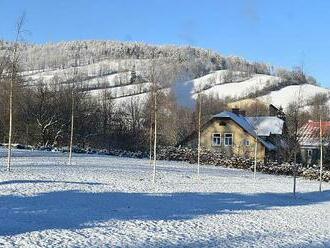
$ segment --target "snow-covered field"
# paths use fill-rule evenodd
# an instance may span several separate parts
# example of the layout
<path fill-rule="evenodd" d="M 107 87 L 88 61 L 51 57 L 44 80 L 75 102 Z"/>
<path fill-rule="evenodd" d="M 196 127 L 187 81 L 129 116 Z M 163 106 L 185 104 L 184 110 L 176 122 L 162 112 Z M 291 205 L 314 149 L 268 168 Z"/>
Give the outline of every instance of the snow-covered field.
<path fill-rule="evenodd" d="M 291 194 L 293 178 L 258 174 L 255 181 L 251 172 L 217 167 L 202 166 L 200 178 L 196 177 L 196 165 L 175 162 L 159 161 L 156 183 L 151 180 L 152 169 L 147 160 L 131 159 L 107 156 L 87 155 L 75 156 L 73 166 L 67 166 L 65 154 L 46 152 L 32 152 L 15 151 L 12 172 L 4 171 L 5 150 L 0 150 L 0 162 L 2 166 L 0 173 L 0 247 L 330 247 L 330 184 L 324 183 L 324 189 L 322 193 L 317 192 L 318 186 L 317 181 L 298 180 L 298 195 L 295 199 Z"/>

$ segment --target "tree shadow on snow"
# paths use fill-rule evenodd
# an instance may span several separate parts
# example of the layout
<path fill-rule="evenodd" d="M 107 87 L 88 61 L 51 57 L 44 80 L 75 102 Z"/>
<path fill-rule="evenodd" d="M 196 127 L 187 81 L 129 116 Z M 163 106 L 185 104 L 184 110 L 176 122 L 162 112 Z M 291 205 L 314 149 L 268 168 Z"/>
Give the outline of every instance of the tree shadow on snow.
<path fill-rule="evenodd" d="M 97 226 L 98 223 L 113 220 L 181 220 L 192 219 L 200 216 L 212 214 L 226 214 L 237 213 L 242 210 L 265 210 L 273 208 L 308 205 L 330 201 L 330 191 L 301 193 L 294 199 L 290 193 L 267 193 L 251 194 L 229 193 L 198 193 L 194 192 L 182 193 L 149 194 L 145 193 L 105 192 L 98 193 L 75 191 L 58 191 L 44 193 L 34 196 L 0 196 L 0 235 L 12 235 L 34 231 L 40 231 L 50 229 L 76 229 Z"/>

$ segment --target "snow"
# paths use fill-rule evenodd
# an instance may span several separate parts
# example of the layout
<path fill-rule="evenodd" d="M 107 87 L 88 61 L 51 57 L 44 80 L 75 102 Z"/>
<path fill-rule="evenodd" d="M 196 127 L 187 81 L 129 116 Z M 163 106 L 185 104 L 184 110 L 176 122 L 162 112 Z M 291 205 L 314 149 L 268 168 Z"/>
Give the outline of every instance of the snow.
<path fill-rule="evenodd" d="M 217 114 L 212 117 L 215 118 L 229 118 L 233 120 L 234 121 L 246 131 L 254 137 L 256 137 L 257 133 L 255 132 L 255 128 L 249 120 L 245 116 L 239 115 L 229 111 L 224 111 L 222 112 Z"/>
<path fill-rule="evenodd" d="M 273 85 L 277 85 L 282 80 L 278 77 L 273 76 L 258 74 L 253 74 L 252 76 L 248 77 L 241 72 L 237 71 L 219 70 L 202 77 L 192 80 L 184 82 L 179 82 L 175 84 L 175 90 L 179 98 L 181 104 L 189 107 L 194 106 L 194 101 L 197 97 L 198 92 L 202 92 L 205 96 L 214 96 L 223 99 L 229 98 L 238 99 L 244 98 L 250 94 L 269 86 Z M 230 77 L 234 82 L 228 82 L 228 73 L 232 73 Z"/>
<path fill-rule="evenodd" d="M 248 76 L 244 73 L 240 71 L 218 70 L 201 77 L 191 80 L 185 82 L 179 81 L 173 84 L 179 103 L 184 106 L 191 107 L 195 106 L 195 101 L 197 93 L 201 91 L 204 95 L 210 96 L 214 96 L 232 101 L 239 100 L 249 97 L 249 94 L 261 91 L 270 86 L 276 86 L 281 82 L 281 78 L 275 76 L 260 74 L 255 74 Z M 86 78 L 82 82 L 83 86 L 88 86 L 92 96 L 99 96 L 101 90 L 98 87 L 112 88 L 108 90 L 117 98 L 127 98 L 122 100 L 130 99 L 129 95 L 142 95 L 150 89 L 149 83 L 129 85 L 130 71 L 134 67 L 137 75 L 143 75 L 149 63 L 149 59 L 106 59 L 89 65 L 82 65 L 77 67 L 78 71 Z M 281 106 L 285 109 L 289 104 L 300 95 L 306 105 L 308 100 L 317 94 L 322 93 L 329 94 L 329 89 L 309 84 L 295 85 L 288 86 L 276 91 L 273 91 L 263 96 L 259 96 L 257 99 L 267 104 L 272 104 L 276 106 Z M 22 75 L 29 85 L 35 85 L 39 79 L 50 84 L 56 78 L 60 81 L 66 81 L 72 77 L 74 69 L 73 67 L 63 69 L 23 71 Z"/>
<path fill-rule="evenodd" d="M 256 74 L 253 75 L 248 78 L 238 71 L 232 73 L 235 78 L 234 82 L 226 82 L 225 78 L 229 70 L 219 70 L 202 77 L 182 83 L 177 83 L 176 88 L 177 94 L 182 100 L 183 104 L 190 106 L 194 106 L 192 100 L 197 98 L 197 94 L 200 90 L 204 95 L 211 96 L 215 96 L 223 99 L 230 98 L 234 100 L 237 99 L 243 99 L 250 94 L 261 90 L 267 87 L 277 85 L 281 82 L 280 78 L 275 76 Z M 290 103 L 299 97 L 303 100 L 303 105 L 306 105 L 308 100 L 309 100 L 316 95 L 322 93 L 328 94 L 330 93 L 329 89 L 310 84 L 304 84 L 302 85 L 292 85 L 284 87 L 279 90 L 271 92 L 262 96 L 256 98 L 259 100 L 267 104 L 272 104 L 279 107 L 287 108 Z"/>
<path fill-rule="evenodd" d="M 328 94 L 330 93 L 329 89 L 309 84 L 305 84 L 301 85 L 293 85 L 285 87 L 277 91 L 274 91 L 264 96 L 256 98 L 258 99 L 269 104 L 272 104 L 276 106 L 282 106 L 285 110 L 288 106 L 288 105 L 294 101 L 300 101 L 304 106 L 306 103 L 306 101 L 318 94 Z"/>
<path fill-rule="evenodd" d="M 131 84 L 123 86 L 114 87 L 110 89 L 107 89 L 107 91 L 111 92 L 111 96 L 115 98 L 125 97 L 128 96 L 136 94 L 140 94 L 142 93 L 149 92 L 149 89 L 151 85 L 150 83 L 142 83 L 140 84 Z M 105 89 L 98 89 L 94 90 L 91 90 L 90 93 L 93 96 L 97 96 Z"/>
<path fill-rule="evenodd" d="M 251 78 L 247 79 L 243 77 L 241 82 L 226 83 L 217 85 L 203 91 L 204 94 L 209 95 L 215 95 L 220 97 L 218 98 L 222 98 L 225 99 L 226 97 L 237 98 L 241 98 L 248 95 L 249 93 L 253 93 L 264 88 L 264 87 L 279 83 L 280 82 L 280 78 L 272 76 L 255 74 Z"/>
<path fill-rule="evenodd" d="M 289 177 L 258 174 L 255 181 L 251 172 L 217 167 L 202 166 L 200 179 L 196 175 L 196 165 L 176 162 L 159 161 L 156 183 L 151 181 L 152 169 L 147 160 L 91 155 L 76 155 L 72 166 L 66 165 L 67 155 L 60 153 L 14 150 L 13 172 L 7 172 L 1 169 L 0 180 L 0 247 L 7 247 L 330 247 L 330 184 L 324 182 L 324 192 L 317 193 L 318 182 L 298 179 L 298 195 L 295 199 L 291 194 L 293 178 Z M 0 150 L 1 156 L 5 155 L 5 150 Z M 1 157 L 0 162 L 4 165 L 5 159 Z"/>
<path fill-rule="evenodd" d="M 260 116 L 258 117 L 247 117 L 248 120 L 253 126 L 256 130 L 258 136 L 270 136 L 270 134 L 282 134 L 284 121 L 281 119 L 277 117 L 273 116 Z"/>

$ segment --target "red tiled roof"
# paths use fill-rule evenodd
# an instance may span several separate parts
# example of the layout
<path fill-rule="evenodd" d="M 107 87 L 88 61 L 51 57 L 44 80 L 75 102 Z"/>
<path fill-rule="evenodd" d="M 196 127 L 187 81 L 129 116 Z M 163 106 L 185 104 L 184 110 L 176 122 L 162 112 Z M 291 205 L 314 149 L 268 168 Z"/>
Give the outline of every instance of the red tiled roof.
<path fill-rule="evenodd" d="M 299 138 L 300 145 L 307 146 L 319 146 L 320 144 L 320 123 L 319 121 L 315 121 L 309 120 L 306 124 L 301 127 L 299 131 L 300 135 L 300 140 Z M 322 131 L 322 135 L 323 137 L 330 134 L 330 121 L 322 121 L 321 124 Z"/>

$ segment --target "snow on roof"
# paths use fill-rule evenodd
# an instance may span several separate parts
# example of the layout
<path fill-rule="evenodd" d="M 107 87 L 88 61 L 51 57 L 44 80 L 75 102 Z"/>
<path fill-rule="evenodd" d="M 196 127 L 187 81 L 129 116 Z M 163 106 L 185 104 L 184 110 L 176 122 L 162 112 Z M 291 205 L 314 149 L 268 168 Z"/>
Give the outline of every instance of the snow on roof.
<path fill-rule="evenodd" d="M 220 113 L 213 116 L 213 118 L 229 118 L 233 120 L 235 122 L 251 135 L 256 138 L 257 137 L 260 135 L 256 133 L 255 128 L 249 120 L 248 117 L 246 117 L 242 115 L 227 111 L 224 111 Z M 257 139 L 269 150 L 273 150 L 276 149 L 276 146 L 271 143 L 260 138 Z"/>
<path fill-rule="evenodd" d="M 299 142 L 301 146 L 319 147 L 320 143 L 320 122 L 316 121 L 309 120 L 306 124 L 301 127 L 299 131 Z M 326 134 L 330 134 L 330 121 L 323 121 L 325 122 L 321 122 L 322 131 L 323 135 Z"/>
<path fill-rule="evenodd" d="M 277 117 L 273 116 L 261 116 L 259 117 L 246 117 L 255 129 L 256 131 L 258 136 L 270 136 L 270 134 L 279 134 L 281 135 L 283 131 L 283 127 L 284 121 L 281 119 Z"/>
<path fill-rule="evenodd" d="M 253 126 L 251 124 L 244 116 L 235 114 L 235 113 L 227 111 L 224 111 L 220 113 L 213 116 L 213 117 L 218 118 L 229 118 L 233 120 L 245 130 L 251 134 L 252 136 L 256 137 L 257 134 L 256 133 Z"/>

